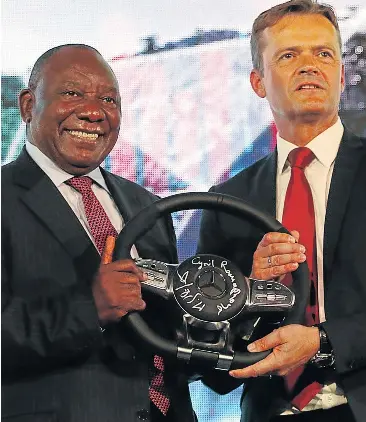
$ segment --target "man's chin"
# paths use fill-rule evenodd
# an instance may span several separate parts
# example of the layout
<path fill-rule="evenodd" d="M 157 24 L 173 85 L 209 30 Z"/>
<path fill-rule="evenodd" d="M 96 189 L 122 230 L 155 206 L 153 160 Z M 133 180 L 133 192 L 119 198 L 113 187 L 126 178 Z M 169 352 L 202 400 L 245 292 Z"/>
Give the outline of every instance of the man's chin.
<path fill-rule="evenodd" d="M 302 118 L 311 120 L 323 117 L 329 114 L 329 110 L 321 103 L 313 103 L 311 104 L 305 104 L 301 106 L 296 110 L 295 115 Z"/>
<path fill-rule="evenodd" d="M 64 162 L 62 166 L 61 166 L 63 170 L 70 174 L 77 175 L 81 175 L 86 174 L 90 172 L 99 166 L 100 162 L 81 160 L 69 160 Z"/>

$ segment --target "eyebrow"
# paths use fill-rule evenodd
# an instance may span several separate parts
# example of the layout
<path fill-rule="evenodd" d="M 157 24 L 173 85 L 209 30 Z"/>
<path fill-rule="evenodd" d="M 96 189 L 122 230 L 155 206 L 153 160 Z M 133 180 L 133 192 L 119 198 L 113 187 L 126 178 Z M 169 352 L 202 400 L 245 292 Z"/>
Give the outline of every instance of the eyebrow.
<path fill-rule="evenodd" d="M 61 82 L 60 85 L 66 87 L 82 87 L 85 85 L 74 81 L 68 80 Z M 103 90 L 104 91 L 113 92 L 117 94 L 118 93 L 118 89 L 116 87 L 112 86 L 103 85 L 101 86 Z"/>
<path fill-rule="evenodd" d="M 303 49 L 302 46 L 288 46 L 290 47 L 286 47 L 278 49 L 275 53 L 275 56 L 277 56 L 282 53 L 286 51 L 295 51 L 297 52 L 302 50 Z M 332 46 L 328 44 L 324 44 L 322 45 L 318 45 L 311 47 L 311 51 L 324 50 L 324 49 L 331 50 L 334 54 L 336 51 L 333 46 Z"/>

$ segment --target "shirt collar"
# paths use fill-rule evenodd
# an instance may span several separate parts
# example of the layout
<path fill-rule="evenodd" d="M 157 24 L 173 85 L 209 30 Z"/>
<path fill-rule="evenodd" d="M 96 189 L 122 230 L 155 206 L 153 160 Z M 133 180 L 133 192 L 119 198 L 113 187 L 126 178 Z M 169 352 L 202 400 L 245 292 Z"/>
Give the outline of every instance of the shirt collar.
<path fill-rule="evenodd" d="M 75 176 L 68 173 L 59 167 L 48 157 L 36 146 L 28 141 L 26 141 L 26 149 L 28 153 L 38 166 L 42 169 L 55 185 L 57 188 L 71 178 Z M 109 192 L 103 176 L 99 167 L 84 175 L 91 178 L 95 182 L 107 191 Z"/>
<path fill-rule="evenodd" d="M 336 123 L 317 136 L 306 145 L 314 154 L 319 162 L 324 166 L 328 168 L 332 165 L 336 157 L 343 134 L 344 128 L 339 117 L 338 116 Z M 290 152 L 297 147 L 297 146 L 280 137 L 277 132 L 278 171 L 282 173 L 284 171 L 287 159 Z"/>

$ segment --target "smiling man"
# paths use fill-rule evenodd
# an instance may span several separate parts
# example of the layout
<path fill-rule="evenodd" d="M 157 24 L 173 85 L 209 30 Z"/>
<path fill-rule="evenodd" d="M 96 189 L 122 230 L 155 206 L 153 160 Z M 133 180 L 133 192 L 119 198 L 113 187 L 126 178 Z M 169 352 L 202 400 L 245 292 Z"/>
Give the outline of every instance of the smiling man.
<path fill-rule="evenodd" d="M 341 42 L 337 20 L 331 7 L 308 0 L 293 0 L 276 6 L 259 15 L 253 25 L 251 40 L 253 67 L 250 80 L 254 93 L 268 101 L 278 130 L 276 150 L 223 184 L 212 187 L 212 191 L 233 195 L 247 200 L 275 216 L 293 234 L 265 233 L 232 217 L 217 212 L 205 211 L 202 217 L 198 252 L 221 255 L 234 261 L 245 274 L 258 279 L 280 278 L 287 286 L 292 284 L 291 272 L 306 260 L 310 271 L 309 301 L 302 324 L 283 327 L 270 333 L 263 317 L 247 350 L 252 352 L 273 350 L 269 356 L 257 364 L 230 372 L 233 377 L 246 380 L 242 403 L 243 421 L 255 422 L 348 421 L 364 422 L 366 411 L 366 264 L 364 245 L 366 230 L 366 141 L 351 134 L 343 125 L 338 116 L 338 108 L 345 81 L 344 70 L 341 58 Z M 216 388 L 215 381 L 207 383 Z"/>
<path fill-rule="evenodd" d="M 146 319 L 152 318 L 160 331 L 168 336 L 170 332 L 159 303 L 151 296 L 147 304 L 142 300 L 140 282 L 147 279 L 131 259 L 109 262 L 106 241 L 109 236 L 116 237 L 125 223 L 144 207 L 155 201 L 156 197 L 136 184 L 108 172 L 99 167 L 117 141 L 121 118 L 120 93 L 114 73 L 98 51 L 86 45 L 63 45 L 49 50 L 38 59 L 32 71 L 28 87 L 21 92 L 19 98 L 21 115 L 26 125 L 27 141 L 24 149 L 16 160 L 2 168 L 2 417 L 18 421 L 100 422 L 171 421 L 192 422 L 196 420 L 190 401 L 187 378 L 178 368 L 132 343 L 123 317 L 129 312 L 145 310 Z M 159 221 L 132 249 L 132 255 L 172 262 L 178 260 L 171 218 Z"/>

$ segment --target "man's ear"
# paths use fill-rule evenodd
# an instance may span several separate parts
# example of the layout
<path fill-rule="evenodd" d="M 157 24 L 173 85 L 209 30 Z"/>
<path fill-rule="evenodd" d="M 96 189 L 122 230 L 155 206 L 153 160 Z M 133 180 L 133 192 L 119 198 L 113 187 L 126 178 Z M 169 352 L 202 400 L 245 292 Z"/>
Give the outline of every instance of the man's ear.
<path fill-rule="evenodd" d="M 28 88 L 26 88 L 21 91 L 19 95 L 19 106 L 20 112 L 22 119 L 25 123 L 29 123 L 32 119 L 32 112 L 34 104 L 34 95 L 32 91 Z"/>
<path fill-rule="evenodd" d="M 260 98 L 264 98 L 266 97 L 266 93 L 264 85 L 262 81 L 262 77 L 257 69 L 253 69 L 250 74 L 250 82 L 252 87 L 254 91 Z"/>
<path fill-rule="evenodd" d="M 345 84 L 345 68 L 343 63 L 342 62 L 341 75 L 341 92 L 344 92 Z"/>

